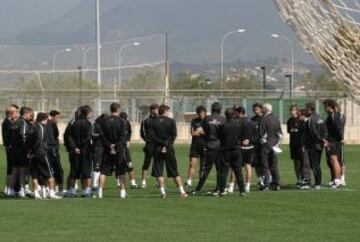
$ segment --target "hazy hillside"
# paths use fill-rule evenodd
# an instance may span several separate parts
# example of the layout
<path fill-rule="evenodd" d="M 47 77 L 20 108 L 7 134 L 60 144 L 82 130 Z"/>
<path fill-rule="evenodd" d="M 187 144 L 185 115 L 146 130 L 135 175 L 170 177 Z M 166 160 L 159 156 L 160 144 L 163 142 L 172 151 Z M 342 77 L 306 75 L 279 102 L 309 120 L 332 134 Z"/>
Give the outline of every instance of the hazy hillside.
<path fill-rule="evenodd" d="M 172 59 L 177 61 L 198 63 L 215 62 L 219 60 L 219 44 L 223 34 L 228 31 L 241 27 L 247 29 L 246 33 L 239 36 L 233 36 L 226 42 L 226 60 L 267 58 L 271 56 L 281 56 L 288 57 L 289 52 L 283 44 L 269 37 L 272 32 L 276 32 L 287 35 L 296 40 L 293 34 L 281 20 L 271 0 L 151 0 L 102 0 L 102 32 L 103 40 L 113 40 L 133 37 L 156 33 L 169 32 Z M 24 44 L 68 44 L 88 42 L 94 42 L 94 1 L 84 0 L 69 12 L 56 19 L 26 30 L 12 39 L 13 43 Z M 297 58 L 304 62 L 310 60 L 297 45 Z"/>

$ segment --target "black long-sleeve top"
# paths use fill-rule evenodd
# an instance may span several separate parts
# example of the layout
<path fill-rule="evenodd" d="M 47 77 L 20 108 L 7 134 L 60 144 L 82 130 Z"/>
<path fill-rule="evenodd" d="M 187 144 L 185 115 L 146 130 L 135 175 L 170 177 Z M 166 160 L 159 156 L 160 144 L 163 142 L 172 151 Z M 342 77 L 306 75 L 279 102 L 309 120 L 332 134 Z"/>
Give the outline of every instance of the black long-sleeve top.
<path fill-rule="evenodd" d="M 12 127 L 14 124 L 14 122 L 7 118 L 3 120 L 2 127 L 2 132 L 3 144 L 6 148 L 7 147 L 11 146 L 11 133 Z"/>
<path fill-rule="evenodd" d="M 11 137 L 11 146 L 15 147 L 25 152 L 29 151 L 29 146 L 32 144 L 29 144 L 29 138 L 32 132 L 32 124 L 24 119 L 25 118 L 21 117 L 19 119 L 15 121 L 10 135 Z"/>
<path fill-rule="evenodd" d="M 153 132 L 153 124 L 154 122 L 158 117 L 151 115 L 150 116 L 143 120 L 141 124 L 141 128 L 140 133 L 142 139 L 147 143 L 154 143 L 154 141 L 152 139 L 151 135 Z"/>
<path fill-rule="evenodd" d="M 246 117 L 241 117 L 243 118 L 239 118 L 238 121 L 240 124 L 242 128 L 241 131 L 241 143 L 243 147 L 243 143 L 245 140 L 249 140 L 249 144 L 245 146 L 248 147 L 253 147 L 258 138 L 257 135 L 258 134 L 257 129 L 254 123 L 250 118 Z"/>
<path fill-rule="evenodd" d="M 46 127 L 39 123 L 38 123 L 33 126 L 33 132 L 30 138 L 31 142 L 31 151 L 35 156 L 42 155 L 46 155 L 48 150 L 47 135 L 47 131 Z"/>
<path fill-rule="evenodd" d="M 278 144 L 280 139 L 279 135 L 283 135 L 280 122 L 278 118 L 276 117 L 271 113 L 270 114 L 264 115 L 260 123 L 260 133 L 261 141 L 263 141 L 263 144 L 266 144 L 270 146 L 274 146 Z"/>
<path fill-rule="evenodd" d="M 88 120 L 84 118 L 82 119 L 76 119 L 74 123 L 70 126 L 68 141 L 69 147 L 72 152 L 76 147 L 77 149 L 83 150 L 87 149 L 91 147 L 92 129 L 93 131 L 92 124 L 89 120 Z"/>
<path fill-rule="evenodd" d="M 129 142 L 131 141 L 132 134 L 132 130 L 131 123 L 127 120 L 125 120 L 126 124 L 126 141 Z"/>
<path fill-rule="evenodd" d="M 225 120 L 225 118 L 219 114 L 213 114 L 211 115 L 206 117 L 204 123 L 205 139 L 206 145 L 208 149 L 220 149 L 220 127 L 224 124 Z"/>
<path fill-rule="evenodd" d="M 320 115 L 314 112 L 310 115 L 305 124 L 305 135 L 306 145 L 318 145 L 323 143 L 323 141 L 327 136 L 327 131 L 326 126 L 322 119 L 321 120 Z"/>
<path fill-rule="evenodd" d="M 287 132 L 290 136 L 290 146 L 301 146 L 302 140 L 302 135 L 303 137 L 302 131 L 303 133 L 302 126 L 302 121 L 298 118 L 297 118 L 292 117 L 288 119 L 287 124 Z"/>
<path fill-rule="evenodd" d="M 254 144 L 259 145 L 260 141 L 260 125 L 262 118 L 262 116 L 258 116 L 256 115 L 252 117 L 251 120 L 253 123 L 255 127 L 254 131 L 256 132 L 254 134 L 255 138 L 254 136 L 255 141 Z"/>
<path fill-rule="evenodd" d="M 45 126 L 46 132 L 46 141 L 48 146 L 54 148 L 59 148 L 59 130 L 57 124 L 53 121 L 48 121 L 47 125 Z"/>
<path fill-rule="evenodd" d="M 241 132 L 242 128 L 240 122 L 239 122 L 234 119 L 227 119 L 219 128 L 219 136 L 221 147 L 221 149 L 226 150 L 231 150 L 240 149 L 241 147 Z"/>
<path fill-rule="evenodd" d="M 327 136 L 328 141 L 332 141 L 341 142 L 344 138 L 344 128 L 343 121 L 341 113 L 337 112 L 334 112 L 329 114 L 325 123 L 327 128 L 328 134 L 328 138 Z"/>
<path fill-rule="evenodd" d="M 70 132 L 72 129 L 73 124 L 75 123 L 76 119 L 74 119 L 70 121 L 67 126 L 64 132 L 63 138 L 64 140 L 64 145 L 67 151 L 67 152 L 71 152 L 72 151 L 70 145 L 71 140 L 70 139 Z"/>
<path fill-rule="evenodd" d="M 102 126 L 103 136 L 103 141 L 105 146 L 108 147 L 111 145 L 115 145 L 116 149 L 122 148 L 126 146 L 126 141 L 127 135 L 126 124 L 125 120 L 117 116 L 112 115 L 105 120 Z"/>
<path fill-rule="evenodd" d="M 157 118 L 156 118 L 153 123 L 153 133 L 151 134 L 151 138 L 157 146 L 168 147 L 173 145 L 175 140 L 177 136 L 177 131 L 176 124 L 175 120 L 165 116 L 161 116 Z"/>

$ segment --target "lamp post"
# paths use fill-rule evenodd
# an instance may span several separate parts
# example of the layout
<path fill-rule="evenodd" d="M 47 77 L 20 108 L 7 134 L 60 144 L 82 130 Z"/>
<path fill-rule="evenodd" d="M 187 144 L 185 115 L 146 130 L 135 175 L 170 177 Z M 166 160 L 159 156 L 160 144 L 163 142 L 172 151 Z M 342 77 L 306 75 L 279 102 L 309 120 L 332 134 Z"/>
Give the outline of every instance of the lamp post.
<path fill-rule="evenodd" d="M 228 36 L 229 37 L 231 35 L 241 33 L 243 33 L 247 30 L 243 29 L 238 29 L 234 31 L 230 31 L 225 34 L 222 39 L 221 44 L 221 58 L 220 62 L 221 66 L 221 88 L 223 91 L 224 87 L 224 44 Z"/>
<path fill-rule="evenodd" d="M 95 16 L 96 22 L 95 20 L 96 32 L 96 55 L 97 71 L 97 75 L 98 95 L 98 114 L 100 115 L 102 111 L 101 102 L 101 86 L 102 82 L 101 69 L 101 48 L 100 29 L 100 0 L 94 0 L 96 1 Z"/>
<path fill-rule="evenodd" d="M 120 91 L 122 87 L 122 66 L 121 68 L 122 60 L 122 55 L 125 49 L 132 46 L 139 46 L 142 44 L 138 42 L 134 42 L 132 43 L 128 43 L 123 45 L 120 49 L 118 54 L 118 58 L 119 70 L 118 77 L 119 85 Z M 114 93 L 114 98 L 116 101 L 117 97 L 117 86 L 115 82 Z"/>
<path fill-rule="evenodd" d="M 294 46 L 292 42 L 288 37 L 279 35 L 277 34 L 272 34 L 271 36 L 274 38 L 278 38 L 284 40 L 290 45 L 291 51 L 291 72 L 290 89 L 290 94 L 291 98 L 293 96 L 294 80 Z"/>
<path fill-rule="evenodd" d="M 53 79 L 55 79 L 55 72 L 56 64 L 56 60 L 59 54 L 67 52 L 71 52 L 73 50 L 70 48 L 66 48 L 68 49 L 63 49 L 56 51 L 53 57 L 52 66 Z"/>
<path fill-rule="evenodd" d="M 266 91 L 266 68 L 265 66 L 261 66 L 260 69 L 262 70 L 263 74 L 263 89 L 264 91 L 263 96 L 265 99 Z"/>

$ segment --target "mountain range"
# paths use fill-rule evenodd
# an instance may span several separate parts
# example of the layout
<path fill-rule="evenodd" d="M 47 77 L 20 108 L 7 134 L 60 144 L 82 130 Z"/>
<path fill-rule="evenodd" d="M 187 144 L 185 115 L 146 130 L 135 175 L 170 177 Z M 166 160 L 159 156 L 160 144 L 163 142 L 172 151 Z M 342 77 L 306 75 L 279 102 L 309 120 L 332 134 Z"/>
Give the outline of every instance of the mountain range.
<path fill-rule="evenodd" d="M 101 0 L 101 32 L 103 41 L 113 41 L 160 33 L 168 32 L 169 38 L 170 56 L 172 60 L 187 63 L 215 63 L 219 61 L 221 39 L 226 32 L 240 28 L 245 28 L 247 32 L 228 37 L 225 46 L 225 61 L 229 62 L 240 59 L 247 60 L 266 59 L 270 57 L 278 57 L 290 59 L 290 47 L 285 43 L 270 37 L 271 33 L 275 33 L 288 36 L 295 44 L 296 61 L 312 63 L 312 58 L 303 52 L 295 36 L 286 24 L 282 22 L 271 0 L 131 0 Z M 3 5 L 0 11 L 0 30 L 3 34 L 0 38 L 1 44 L 22 45 L 69 45 L 94 42 L 95 0 L 27 0 L 17 1 L 1 0 Z"/>

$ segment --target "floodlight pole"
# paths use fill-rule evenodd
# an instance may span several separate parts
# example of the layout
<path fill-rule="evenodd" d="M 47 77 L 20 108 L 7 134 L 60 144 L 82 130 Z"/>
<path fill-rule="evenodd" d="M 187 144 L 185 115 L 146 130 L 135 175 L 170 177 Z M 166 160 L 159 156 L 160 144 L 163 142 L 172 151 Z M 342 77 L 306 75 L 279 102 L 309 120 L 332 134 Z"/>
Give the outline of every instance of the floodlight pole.
<path fill-rule="evenodd" d="M 102 82 L 101 69 L 101 50 L 100 23 L 100 0 L 95 0 L 96 2 L 96 14 L 95 12 L 96 18 L 96 55 L 97 71 L 97 75 L 98 95 L 98 114 L 100 115 L 102 111 L 101 102 L 101 86 Z"/>

